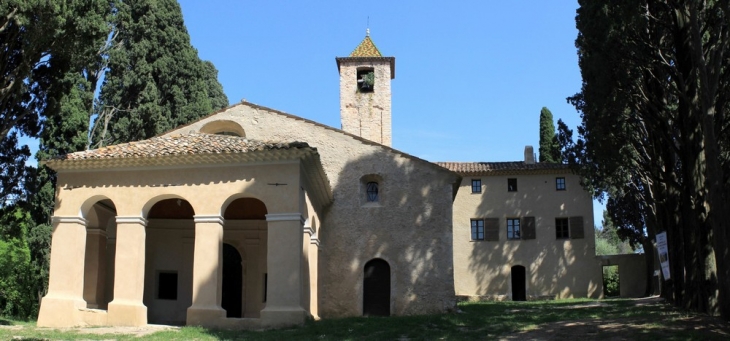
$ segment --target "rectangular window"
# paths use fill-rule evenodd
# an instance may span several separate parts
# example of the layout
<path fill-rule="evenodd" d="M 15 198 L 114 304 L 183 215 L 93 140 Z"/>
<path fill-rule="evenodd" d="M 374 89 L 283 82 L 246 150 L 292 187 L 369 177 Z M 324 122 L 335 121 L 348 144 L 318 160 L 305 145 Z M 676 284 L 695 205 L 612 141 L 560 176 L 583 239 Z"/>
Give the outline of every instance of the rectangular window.
<path fill-rule="evenodd" d="M 509 240 L 520 239 L 520 219 L 518 218 L 508 218 L 507 221 L 507 239 Z"/>
<path fill-rule="evenodd" d="M 158 272 L 157 298 L 161 300 L 177 300 L 177 292 L 178 276 L 177 272 Z"/>
<path fill-rule="evenodd" d="M 474 240 L 484 240 L 484 220 L 478 219 L 471 219 L 471 239 Z"/>
<path fill-rule="evenodd" d="M 509 192 L 513 192 L 517 191 L 517 179 L 515 178 L 508 178 L 508 190 Z"/>
<path fill-rule="evenodd" d="M 481 179 L 472 179 L 471 182 L 472 189 L 472 193 L 481 193 L 482 190 Z"/>
<path fill-rule="evenodd" d="M 569 219 L 567 218 L 555 218 L 556 239 L 568 239 L 569 237 Z"/>
<path fill-rule="evenodd" d="M 566 186 L 565 179 L 564 177 L 557 177 L 556 180 L 556 190 L 561 191 L 562 191 L 566 190 Z"/>

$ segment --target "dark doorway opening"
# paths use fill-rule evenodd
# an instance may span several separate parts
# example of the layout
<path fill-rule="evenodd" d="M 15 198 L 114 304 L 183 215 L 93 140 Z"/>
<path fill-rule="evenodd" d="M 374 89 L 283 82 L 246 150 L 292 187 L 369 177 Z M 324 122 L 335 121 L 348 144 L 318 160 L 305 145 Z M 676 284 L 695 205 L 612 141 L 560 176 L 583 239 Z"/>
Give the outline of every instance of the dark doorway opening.
<path fill-rule="evenodd" d="M 525 267 L 520 265 L 511 267 L 511 273 L 512 295 L 513 301 L 526 301 L 526 278 Z"/>
<path fill-rule="evenodd" d="M 226 317 L 231 318 L 242 318 L 242 278 L 242 257 L 235 247 L 229 244 L 223 243 L 223 269 L 222 292 L 222 300 L 221 304 L 222 308 L 226 310 Z"/>
<path fill-rule="evenodd" d="M 363 316 L 390 316 L 390 268 L 388 263 L 381 259 L 374 259 L 365 264 L 364 270 L 363 297 Z"/>
<path fill-rule="evenodd" d="M 611 266 L 603 266 L 603 279 L 604 297 L 620 297 L 620 288 L 619 265 L 613 265 Z"/>

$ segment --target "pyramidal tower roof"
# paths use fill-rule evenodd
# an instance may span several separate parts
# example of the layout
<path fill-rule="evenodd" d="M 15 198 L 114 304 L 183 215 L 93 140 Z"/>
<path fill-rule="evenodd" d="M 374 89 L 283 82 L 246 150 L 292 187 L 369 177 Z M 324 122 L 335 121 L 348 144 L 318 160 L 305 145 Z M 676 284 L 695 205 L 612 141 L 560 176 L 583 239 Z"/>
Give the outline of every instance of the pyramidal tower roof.
<path fill-rule="evenodd" d="M 350 55 L 350 57 L 382 57 L 382 55 L 378 49 L 373 42 L 369 35 L 369 28 L 366 32 L 366 36 Z"/>
<path fill-rule="evenodd" d="M 370 37 L 369 29 L 367 29 L 365 38 L 361 42 L 348 57 L 335 57 L 339 71 L 342 63 L 361 63 L 382 62 L 386 62 L 390 64 L 391 79 L 395 79 L 395 57 L 384 57 L 375 45 Z"/>

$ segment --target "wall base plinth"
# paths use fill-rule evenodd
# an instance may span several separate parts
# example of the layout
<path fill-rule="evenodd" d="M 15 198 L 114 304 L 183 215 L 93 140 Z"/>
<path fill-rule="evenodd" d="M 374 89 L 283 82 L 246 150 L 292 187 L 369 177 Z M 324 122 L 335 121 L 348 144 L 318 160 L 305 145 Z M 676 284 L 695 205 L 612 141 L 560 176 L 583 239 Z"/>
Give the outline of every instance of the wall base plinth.
<path fill-rule="evenodd" d="M 186 325 L 207 326 L 214 326 L 218 325 L 220 320 L 226 318 L 226 311 L 219 307 L 198 307 L 192 306 L 187 309 L 187 316 Z"/>
<path fill-rule="evenodd" d="M 45 296 L 42 300 L 37 322 L 37 326 L 42 327 L 69 327 L 78 326 L 83 324 L 79 315 L 79 310 L 86 308 L 86 302 L 80 299 L 75 299 Z"/>
<path fill-rule="evenodd" d="M 140 303 L 126 302 L 119 302 L 113 301 L 108 304 L 108 324 L 114 326 L 143 326 L 147 325 L 147 307 Z"/>
<path fill-rule="evenodd" d="M 306 311 L 300 307 L 267 307 L 261 311 L 261 320 L 263 325 L 270 328 L 275 327 L 280 327 L 297 325 L 301 325 L 305 322 L 307 315 Z"/>

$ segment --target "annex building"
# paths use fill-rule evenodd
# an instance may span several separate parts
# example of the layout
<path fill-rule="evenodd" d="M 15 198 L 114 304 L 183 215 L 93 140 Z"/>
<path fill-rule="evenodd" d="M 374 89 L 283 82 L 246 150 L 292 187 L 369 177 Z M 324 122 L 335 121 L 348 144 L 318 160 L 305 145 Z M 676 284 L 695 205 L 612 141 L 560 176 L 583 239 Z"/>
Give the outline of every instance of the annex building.
<path fill-rule="evenodd" d="M 579 179 L 563 165 L 535 163 L 531 150 L 526 151 L 524 161 L 501 163 L 433 163 L 391 148 L 391 81 L 395 76 L 395 57 L 383 57 L 368 35 L 348 57 L 336 58 L 340 76 L 341 130 L 276 110 L 243 102 L 151 139 L 69 154 L 45 163 L 58 172 L 48 294 L 42 299 L 38 326 L 181 324 L 241 328 L 273 327 L 303 323 L 308 316 L 320 318 L 368 315 L 404 315 L 443 312 L 454 308 L 457 295 L 517 299 L 541 297 L 599 297 L 602 291 L 600 262 L 595 256 L 591 197 L 579 186 Z"/>

